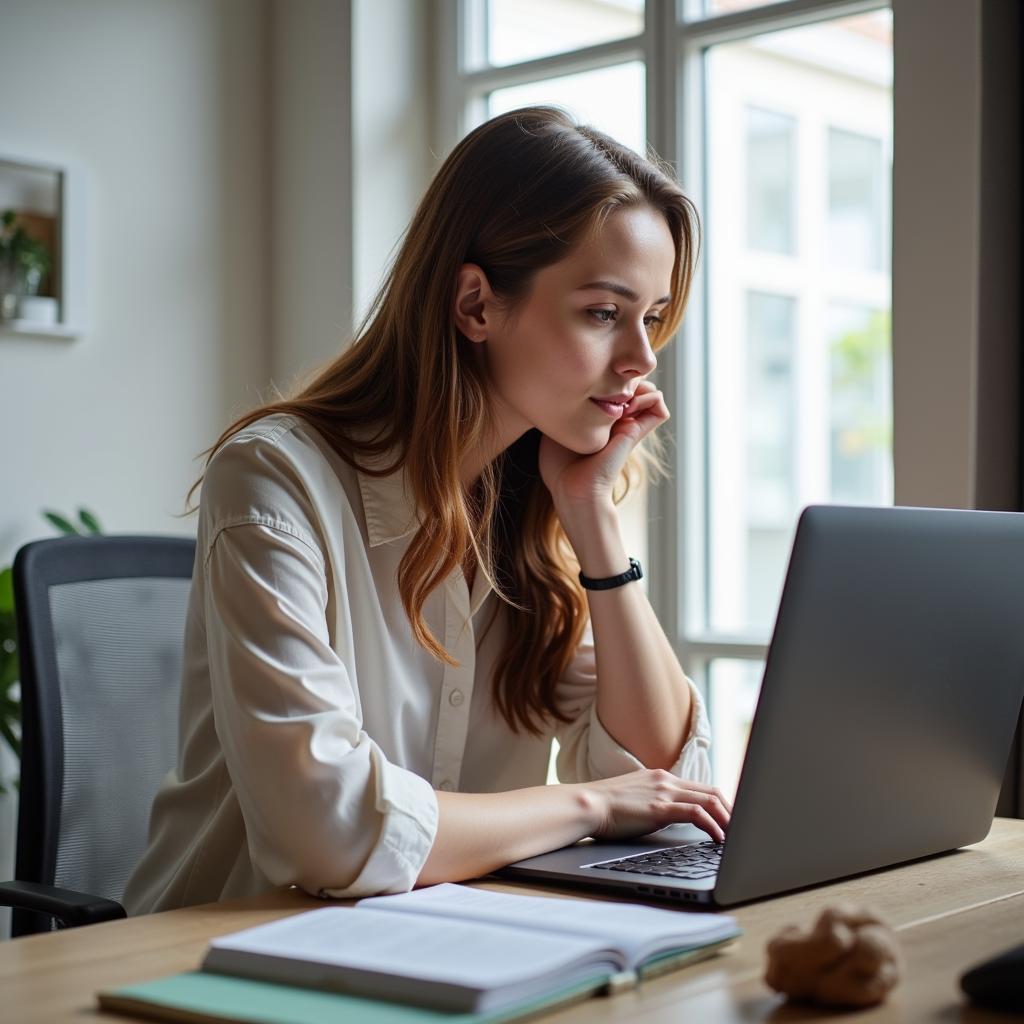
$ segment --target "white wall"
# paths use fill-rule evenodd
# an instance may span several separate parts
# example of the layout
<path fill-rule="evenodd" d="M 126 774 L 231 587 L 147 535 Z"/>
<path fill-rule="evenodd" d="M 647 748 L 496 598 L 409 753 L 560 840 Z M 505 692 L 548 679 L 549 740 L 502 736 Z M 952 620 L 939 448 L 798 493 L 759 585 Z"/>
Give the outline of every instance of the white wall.
<path fill-rule="evenodd" d="M 38 515 L 43 506 L 69 511 L 83 503 L 96 511 L 108 532 L 194 533 L 194 519 L 174 518 L 201 465 L 193 460 L 241 412 L 337 353 L 351 338 L 356 267 L 362 296 L 370 294 L 435 165 L 429 147 L 432 4 L 406 0 L 0 0 L 0 151 L 80 164 L 87 173 L 89 331 L 76 341 L 0 336 L 0 565 L 7 564 L 20 544 L 51 531 Z M 0 797 L 0 879 L 13 877 L 14 800 Z M 8 779 L 14 768 L 0 756 L 0 771 Z M 353 206 L 358 208 L 359 238 L 354 241 Z M 353 102 L 363 111 L 354 125 Z"/>
<path fill-rule="evenodd" d="M 257 0 L 135 2 L 131 0 L 2 0 L 0 15 L 0 149 L 81 163 L 87 174 L 87 272 L 91 329 L 73 341 L 0 336 L 0 494 L 0 564 L 4 564 L 22 542 L 50 532 L 37 513 L 44 506 L 67 510 L 82 502 L 97 511 L 107 531 L 193 532 L 193 520 L 174 519 L 198 467 L 191 459 L 219 433 L 229 409 L 243 405 L 267 374 L 266 214 L 264 2 Z"/>
<path fill-rule="evenodd" d="M 83 503 L 96 511 L 108 532 L 192 533 L 195 520 L 174 518 L 199 467 L 192 458 L 216 438 L 230 414 L 253 403 L 268 374 L 268 72 L 266 0 L 160 0 L 0 0 L 0 150 L 80 163 L 87 174 L 87 264 L 90 329 L 76 341 L 0 336 L 0 566 L 27 540 L 51 533 L 38 514 L 42 506 L 68 511 Z M 13 877 L 14 800 L 0 797 L 0 879 Z M 10 764 L 0 761 L 9 780 Z"/>
<path fill-rule="evenodd" d="M 351 4 L 346 0 L 271 0 L 269 25 L 271 97 L 268 113 L 270 130 L 271 290 L 271 360 L 269 370 L 277 386 L 286 391 L 293 381 L 334 356 L 350 340 L 352 316 L 352 165 Z"/>
<path fill-rule="evenodd" d="M 353 87 L 353 149 L 354 313 L 357 319 L 366 312 L 394 251 L 422 195 L 446 153 L 432 153 L 430 141 L 435 135 L 432 119 L 435 106 L 431 96 L 432 56 L 435 48 L 433 6 L 420 0 L 357 0 L 353 5 L 352 83 Z"/>

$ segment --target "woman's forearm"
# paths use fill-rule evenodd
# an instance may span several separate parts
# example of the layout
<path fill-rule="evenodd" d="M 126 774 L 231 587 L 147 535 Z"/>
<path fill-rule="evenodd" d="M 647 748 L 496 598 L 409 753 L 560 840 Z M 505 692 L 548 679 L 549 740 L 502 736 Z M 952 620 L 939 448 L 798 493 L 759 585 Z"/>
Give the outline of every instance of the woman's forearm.
<path fill-rule="evenodd" d="M 439 820 L 434 842 L 415 885 L 419 886 L 477 878 L 510 863 L 565 846 L 585 836 L 610 839 L 646 834 L 678 821 L 695 824 L 717 841 L 723 841 L 731 810 L 719 792 L 704 784 L 682 780 L 662 770 L 637 769 L 626 774 L 584 783 L 541 786 L 490 794 L 437 793 Z"/>
<path fill-rule="evenodd" d="M 605 591 L 587 591 L 595 648 L 598 686 L 597 713 L 610 735 L 649 768 L 669 768 L 675 763 L 691 726 L 692 702 L 685 676 L 641 585 L 635 582 Z M 624 572 L 630 565 L 621 539 L 617 509 L 613 506 L 559 512 L 584 574 L 599 579 Z"/>
<path fill-rule="evenodd" d="M 583 785 L 564 784 L 534 787 L 498 793 L 475 794 L 438 792 L 439 821 L 434 843 L 416 884 L 421 886 L 478 877 L 507 864 L 570 844 L 594 831 L 600 819 L 599 803 Z"/>

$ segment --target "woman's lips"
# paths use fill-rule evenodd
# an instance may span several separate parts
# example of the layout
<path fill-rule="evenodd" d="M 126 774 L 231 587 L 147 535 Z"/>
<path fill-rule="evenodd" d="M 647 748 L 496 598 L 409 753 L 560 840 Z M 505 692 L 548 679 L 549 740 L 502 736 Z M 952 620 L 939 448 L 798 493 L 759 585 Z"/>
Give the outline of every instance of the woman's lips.
<path fill-rule="evenodd" d="M 615 419 L 620 418 L 623 414 L 625 407 L 625 403 L 615 403 L 602 401 L 592 398 L 590 400 L 608 415 Z"/>

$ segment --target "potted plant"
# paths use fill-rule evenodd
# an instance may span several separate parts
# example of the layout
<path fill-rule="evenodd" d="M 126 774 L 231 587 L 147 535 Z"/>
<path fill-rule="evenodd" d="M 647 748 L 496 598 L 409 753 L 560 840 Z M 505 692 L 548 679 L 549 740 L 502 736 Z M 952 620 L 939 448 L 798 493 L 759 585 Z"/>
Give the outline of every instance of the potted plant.
<path fill-rule="evenodd" d="M 21 752 L 20 731 L 21 715 L 18 679 L 17 639 L 13 587 L 12 569 L 8 567 L 0 571 L 0 737 L 19 760 Z M 80 528 L 64 517 L 52 511 L 44 511 L 42 515 L 62 534 L 68 535 L 83 534 L 98 534 L 102 532 L 100 525 L 94 514 L 81 507 L 77 512 Z M 0 793 L 6 793 L 3 781 L 0 777 Z"/>
<path fill-rule="evenodd" d="M 37 295 L 43 279 L 53 265 L 47 246 L 30 236 L 17 222 L 17 215 L 13 209 L 5 209 L 0 217 L 0 319 L 12 319 L 18 315 L 18 306 L 22 296 Z"/>

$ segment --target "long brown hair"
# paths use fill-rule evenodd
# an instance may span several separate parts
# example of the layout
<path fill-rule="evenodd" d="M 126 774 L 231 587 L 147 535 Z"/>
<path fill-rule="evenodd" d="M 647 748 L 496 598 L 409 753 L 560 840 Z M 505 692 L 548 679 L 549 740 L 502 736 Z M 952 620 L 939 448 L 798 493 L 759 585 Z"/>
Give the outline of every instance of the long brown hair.
<path fill-rule="evenodd" d="M 398 568 L 398 588 L 416 640 L 440 661 L 455 662 L 423 621 L 424 600 L 472 553 L 500 598 L 509 626 L 494 682 L 494 702 L 511 729 L 541 735 L 546 720 L 562 718 L 554 703 L 554 690 L 580 642 L 588 611 L 573 553 L 536 466 L 540 435 L 532 429 L 485 469 L 471 494 L 460 483 L 461 458 L 491 434 L 488 380 L 453 318 L 458 269 L 467 261 L 480 265 L 495 293 L 511 308 L 526 295 L 535 272 L 560 260 L 615 210 L 645 204 L 663 213 L 676 249 L 671 302 L 651 343 L 658 350 L 672 335 L 682 320 L 700 247 L 697 211 L 667 170 L 553 107 L 531 107 L 495 117 L 466 136 L 444 162 L 419 205 L 395 259 L 351 345 L 291 397 L 265 404 L 236 420 L 206 453 L 208 460 L 238 430 L 273 412 L 292 414 L 311 424 L 351 466 L 378 477 L 403 469 L 421 521 Z M 633 451 L 616 489 L 616 500 L 658 468 L 650 437 Z M 364 464 L 392 452 L 393 464 L 370 469 Z"/>

